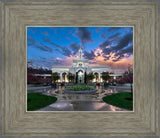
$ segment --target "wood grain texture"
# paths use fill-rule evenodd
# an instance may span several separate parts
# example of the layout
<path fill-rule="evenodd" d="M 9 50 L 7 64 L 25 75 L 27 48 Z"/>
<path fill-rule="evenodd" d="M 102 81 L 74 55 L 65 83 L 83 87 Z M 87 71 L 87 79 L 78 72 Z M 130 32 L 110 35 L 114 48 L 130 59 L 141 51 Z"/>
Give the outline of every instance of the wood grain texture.
<path fill-rule="evenodd" d="M 2 111 L 2 135 L 7 136 L 86 136 L 102 137 L 109 136 L 158 136 L 159 129 L 158 122 L 158 72 L 159 55 L 158 38 L 158 2 L 102 2 L 2 2 L 2 81 L 2 85 L 1 89 L 2 93 L 2 103 L 1 107 Z M 26 26 L 106 26 L 134 26 L 134 48 L 133 52 L 134 56 L 134 112 L 117 112 L 93 111 L 89 112 L 79 111 L 70 111 L 30 112 L 26 112 L 27 73 L 27 61 L 26 32 Z"/>

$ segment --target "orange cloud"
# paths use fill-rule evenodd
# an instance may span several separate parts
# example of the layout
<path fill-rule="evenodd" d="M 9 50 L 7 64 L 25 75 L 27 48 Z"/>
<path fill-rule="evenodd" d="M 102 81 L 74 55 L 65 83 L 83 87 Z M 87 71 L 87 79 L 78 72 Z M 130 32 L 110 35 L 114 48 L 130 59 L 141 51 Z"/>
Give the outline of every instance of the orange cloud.
<path fill-rule="evenodd" d="M 116 57 L 114 52 L 113 54 L 112 52 L 108 55 L 106 55 L 109 59 L 105 61 L 104 59 L 105 59 L 103 55 L 102 54 L 103 51 L 100 49 L 96 49 L 94 53 L 95 54 L 95 58 L 93 60 L 89 60 L 89 62 L 90 62 L 92 66 L 99 66 L 97 65 L 103 66 L 107 66 L 109 67 L 109 71 L 112 72 L 114 71 L 116 73 L 122 73 L 128 69 L 129 64 L 132 65 L 133 63 L 133 56 L 131 56 L 128 58 L 123 58 L 116 62 L 113 62 L 113 60 L 118 58 L 119 56 Z M 98 54 L 99 52 L 99 56 Z"/>

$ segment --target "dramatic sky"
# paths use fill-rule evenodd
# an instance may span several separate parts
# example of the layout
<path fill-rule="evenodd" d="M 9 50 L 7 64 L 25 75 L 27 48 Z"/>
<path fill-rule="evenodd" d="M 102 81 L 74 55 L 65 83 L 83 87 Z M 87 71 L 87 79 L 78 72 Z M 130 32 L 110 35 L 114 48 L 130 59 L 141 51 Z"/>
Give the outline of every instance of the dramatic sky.
<path fill-rule="evenodd" d="M 89 60 L 89 66 L 108 66 L 110 70 L 116 73 L 122 73 L 127 69 L 129 64 L 133 64 L 133 27 L 27 27 L 27 61 L 29 65 L 36 67 L 42 67 L 51 69 L 54 66 L 68 66 L 72 65 L 72 60 L 78 58 L 78 52 L 80 45 L 80 39 L 81 43 L 83 52 L 83 57 Z"/>

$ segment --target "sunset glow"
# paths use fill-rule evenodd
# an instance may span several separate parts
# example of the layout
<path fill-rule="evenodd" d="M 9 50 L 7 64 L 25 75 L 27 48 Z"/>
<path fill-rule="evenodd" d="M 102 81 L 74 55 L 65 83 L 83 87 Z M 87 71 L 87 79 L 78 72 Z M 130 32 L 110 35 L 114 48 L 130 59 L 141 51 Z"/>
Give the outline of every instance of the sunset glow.
<path fill-rule="evenodd" d="M 82 48 L 84 55 L 82 57 L 89 60 L 89 66 L 108 66 L 110 71 L 110 72 L 121 73 L 127 70 L 129 64 L 132 65 L 133 63 L 133 27 L 27 27 L 27 60 L 28 66 L 41 67 L 50 69 L 55 66 L 72 66 L 72 60 L 78 58 L 78 51 L 80 47 L 80 40 Z"/>

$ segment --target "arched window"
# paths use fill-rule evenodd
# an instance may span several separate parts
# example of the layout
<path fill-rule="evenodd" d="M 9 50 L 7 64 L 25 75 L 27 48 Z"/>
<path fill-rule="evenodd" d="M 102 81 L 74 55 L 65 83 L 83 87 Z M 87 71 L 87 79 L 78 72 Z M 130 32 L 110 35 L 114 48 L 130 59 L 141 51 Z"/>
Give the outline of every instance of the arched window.
<path fill-rule="evenodd" d="M 81 65 L 83 64 L 79 63 L 79 67 L 83 66 Z"/>

